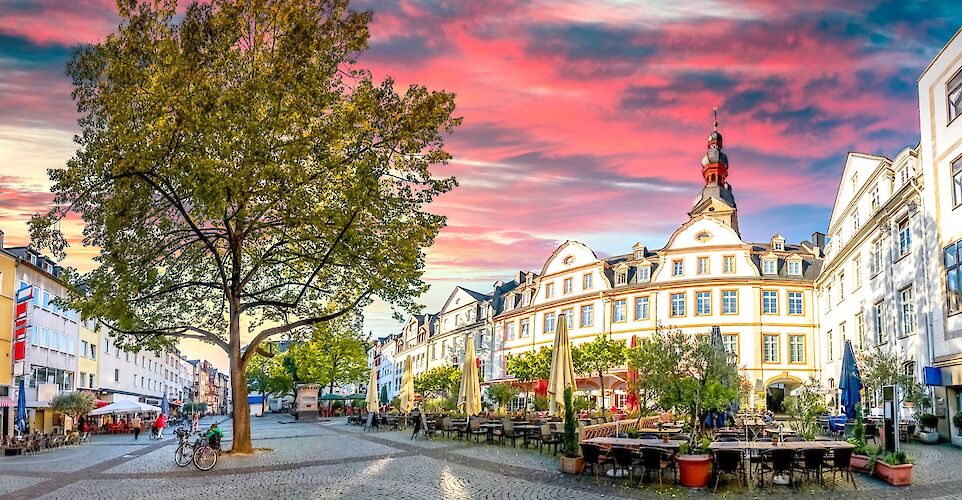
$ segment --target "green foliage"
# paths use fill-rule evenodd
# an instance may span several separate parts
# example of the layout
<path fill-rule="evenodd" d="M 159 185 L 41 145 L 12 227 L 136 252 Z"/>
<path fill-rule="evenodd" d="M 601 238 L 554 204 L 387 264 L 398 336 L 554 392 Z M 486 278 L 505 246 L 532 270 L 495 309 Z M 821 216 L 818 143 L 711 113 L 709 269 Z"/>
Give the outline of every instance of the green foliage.
<path fill-rule="evenodd" d="M 640 430 L 636 428 L 632 428 L 625 431 L 625 435 L 629 438 L 637 438 L 640 434 Z"/>
<path fill-rule="evenodd" d="M 935 415 L 930 413 L 922 413 L 918 418 L 919 423 L 921 424 L 924 429 L 936 429 L 938 425 L 939 418 Z"/>
<path fill-rule="evenodd" d="M 500 411 L 504 411 L 508 403 L 516 397 L 520 391 L 515 387 L 507 383 L 491 384 L 487 389 L 487 396 L 498 405 Z"/>
<path fill-rule="evenodd" d="M 198 413 L 202 414 L 206 413 L 208 405 L 204 402 L 187 402 L 182 407 L 182 412 L 187 413 Z"/>
<path fill-rule="evenodd" d="M 536 411 L 547 411 L 549 408 L 549 401 L 547 397 L 541 396 L 535 396 L 533 403 Z"/>
<path fill-rule="evenodd" d="M 882 457 L 882 461 L 887 464 L 894 466 L 901 465 L 910 464 L 914 463 L 914 458 L 907 456 L 904 451 L 899 451 L 897 452 L 891 452 L 887 453 Z"/>
<path fill-rule="evenodd" d="M 575 411 L 580 413 L 582 411 L 591 409 L 595 407 L 594 403 L 587 397 L 582 395 L 579 395 L 574 398 L 573 406 L 574 404 Z"/>
<path fill-rule="evenodd" d="M 95 408 L 95 399 L 93 395 L 87 392 L 75 391 L 61 393 L 53 397 L 50 402 L 50 406 L 51 410 L 57 413 L 69 416 L 75 419 L 88 414 Z"/>
<path fill-rule="evenodd" d="M 576 430 L 578 416 L 573 406 L 572 397 L 572 391 L 571 387 L 565 387 L 563 394 L 564 405 L 565 409 L 564 430 L 562 446 L 562 451 L 566 457 L 573 458 L 579 456 L 577 430 Z"/>
<path fill-rule="evenodd" d="M 400 86 L 389 78 L 378 82 L 355 61 L 368 42 L 371 13 L 349 10 L 347 0 L 233 1 L 194 2 L 179 11 L 175 1 L 125 0 L 118 3 L 119 27 L 99 42 L 78 47 L 67 66 L 80 119 L 77 150 L 64 168 L 49 169 L 55 208 L 30 220 L 32 244 L 64 259 L 67 243 L 58 224 L 72 212 L 83 221 L 84 245 L 98 249 L 97 267 L 83 276 L 68 269 L 69 305 L 85 318 L 99 318 L 117 347 L 173 348 L 180 338 L 199 339 L 226 351 L 235 388 L 234 452 L 252 452 L 249 427 L 238 420 L 247 410 L 244 370 L 257 345 L 271 336 L 286 334 L 354 312 L 377 297 L 403 311 L 420 309 L 415 299 L 425 291 L 424 255 L 446 220 L 424 208 L 457 184 L 453 178 L 435 178 L 428 168 L 449 161 L 443 135 L 458 125 L 453 94 L 412 85 Z"/>
<path fill-rule="evenodd" d="M 642 387 L 648 395 L 656 400 L 661 408 L 688 414 L 693 429 L 697 424 L 697 418 L 700 412 L 715 409 L 723 409 L 738 398 L 741 380 L 736 367 L 728 362 L 727 356 L 721 348 L 711 345 L 709 337 L 686 334 L 678 330 L 664 329 L 659 327 L 655 334 L 645 339 L 633 349 L 628 349 L 628 357 L 632 366 L 638 367 Z"/>
<path fill-rule="evenodd" d="M 956 428 L 962 429 L 962 411 L 957 411 L 953 416 L 952 418 L 953 424 Z"/>
<path fill-rule="evenodd" d="M 400 408 L 400 399 L 397 395 L 391 400 L 391 406 L 395 408 L 395 409 Z"/>
<path fill-rule="evenodd" d="M 366 344 L 358 325 L 354 321 L 336 320 L 313 326 L 310 337 L 291 346 L 285 355 L 292 360 L 289 365 L 293 367 L 298 383 L 313 383 L 332 388 L 339 385 L 365 382 L 369 377 L 370 371 L 367 365 Z"/>
<path fill-rule="evenodd" d="M 461 376 L 461 369 L 457 366 L 443 366 L 436 367 L 414 378 L 414 386 L 415 392 L 429 397 L 445 398 L 452 395 L 456 398 L 460 386 Z"/>
<path fill-rule="evenodd" d="M 908 360 L 898 352 L 889 352 L 877 347 L 870 351 L 859 355 L 858 359 L 862 384 L 866 395 L 880 394 L 882 387 L 890 385 L 898 385 L 901 390 L 899 396 L 901 401 L 912 402 L 917 412 L 930 405 L 931 401 L 927 394 L 925 387 L 916 379 L 915 375 L 904 371 L 904 366 Z"/>
<path fill-rule="evenodd" d="M 825 414 L 826 410 L 821 392 L 822 387 L 813 376 L 800 388 L 799 395 L 786 400 L 791 427 L 798 435 L 808 440 L 814 440 L 818 433 L 820 428 L 817 417 Z"/>
<path fill-rule="evenodd" d="M 552 358 L 553 348 L 543 347 L 538 351 L 525 352 L 516 356 L 509 355 L 507 359 L 507 373 L 513 376 L 526 387 L 525 398 L 525 411 L 527 411 L 527 393 L 531 391 L 532 384 L 536 381 L 550 378 L 551 356 Z"/>
<path fill-rule="evenodd" d="M 624 341 L 613 341 L 609 335 L 600 334 L 593 341 L 580 345 L 572 350 L 572 356 L 575 372 L 585 374 L 597 374 L 602 390 L 601 406 L 602 410 L 606 409 L 603 393 L 605 389 L 603 375 L 613 368 L 624 365 L 626 348 Z"/>
<path fill-rule="evenodd" d="M 265 403 L 268 395 L 285 395 L 292 394 L 294 390 L 294 379 L 283 362 L 284 354 L 267 357 L 259 354 L 251 358 L 246 370 L 247 387 L 249 391 L 255 391 L 265 396 Z"/>

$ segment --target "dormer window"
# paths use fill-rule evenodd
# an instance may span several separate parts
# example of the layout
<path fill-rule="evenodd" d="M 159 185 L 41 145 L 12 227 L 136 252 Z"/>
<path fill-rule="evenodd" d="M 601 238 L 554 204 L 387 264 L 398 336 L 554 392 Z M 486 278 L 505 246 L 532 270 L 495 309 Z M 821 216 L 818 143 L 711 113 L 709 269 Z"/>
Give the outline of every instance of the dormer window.
<path fill-rule="evenodd" d="M 530 273 L 528 273 L 525 278 L 526 284 L 530 285 L 532 283 L 533 279 L 533 275 Z"/>
<path fill-rule="evenodd" d="M 635 251 L 633 255 L 635 260 L 644 258 L 644 251 L 642 250 L 637 250 L 639 251 Z"/>
<path fill-rule="evenodd" d="M 646 247 L 640 243 L 636 243 L 632 248 L 633 252 L 633 258 L 636 260 L 640 260 L 644 258 L 646 253 Z"/>
<path fill-rule="evenodd" d="M 771 243 L 773 251 L 784 251 L 784 245 L 785 239 L 781 235 L 777 234 L 772 238 Z"/>
<path fill-rule="evenodd" d="M 642 283 L 650 281 L 651 273 L 651 265 L 646 265 L 637 267 L 637 282 Z"/>
<path fill-rule="evenodd" d="M 628 275 L 627 270 L 621 270 L 616 272 L 616 284 L 619 285 L 623 285 L 627 284 L 628 279 L 627 277 Z"/>
<path fill-rule="evenodd" d="M 777 274 L 777 258 L 767 258 L 762 260 L 763 268 L 763 274 L 770 275 Z"/>
<path fill-rule="evenodd" d="M 798 260 L 787 260 L 787 271 L 788 275 L 795 276 L 800 276 L 802 273 L 802 262 L 799 258 Z"/>
<path fill-rule="evenodd" d="M 783 242 L 777 241 L 774 244 L 774 250 L 778 251 L 782 251 L 784 250 L 784 246 Z"/>

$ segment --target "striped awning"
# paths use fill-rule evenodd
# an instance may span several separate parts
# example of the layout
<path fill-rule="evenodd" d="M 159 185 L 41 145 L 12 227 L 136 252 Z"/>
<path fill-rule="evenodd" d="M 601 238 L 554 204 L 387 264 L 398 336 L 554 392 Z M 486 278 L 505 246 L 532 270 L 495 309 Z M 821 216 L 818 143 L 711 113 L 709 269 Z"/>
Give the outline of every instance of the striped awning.
<path fill-rule="evenodd" d="M 17 401 L 12 399 L 10 399 L 0 398 L 0 408 L 11 407 L 16 407 L 17 405 Z"/>

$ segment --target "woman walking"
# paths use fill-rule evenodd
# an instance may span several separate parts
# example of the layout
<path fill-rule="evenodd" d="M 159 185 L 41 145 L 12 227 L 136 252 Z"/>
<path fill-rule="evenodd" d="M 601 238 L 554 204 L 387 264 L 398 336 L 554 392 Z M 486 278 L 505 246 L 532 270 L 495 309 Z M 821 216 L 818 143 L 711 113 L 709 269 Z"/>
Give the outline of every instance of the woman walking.
<path fill-rule="evenodd" d="M 142 422 L 141 417 L 137 416 L 131 421 L 131 427 L 136 441 L 138 439 L 140 434 L 142 426 Z"/>

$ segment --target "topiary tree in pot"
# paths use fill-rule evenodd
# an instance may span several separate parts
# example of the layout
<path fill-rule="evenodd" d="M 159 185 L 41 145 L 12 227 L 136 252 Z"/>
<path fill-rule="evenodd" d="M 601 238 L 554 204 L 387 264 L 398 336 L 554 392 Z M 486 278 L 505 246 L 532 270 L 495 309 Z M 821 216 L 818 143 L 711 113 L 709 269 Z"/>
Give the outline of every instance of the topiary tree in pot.
<path fill-rule="evenodd" d="M 580 455 L 578 447 L 578 442 L 577 427 L 578 417 L 572 402 L 572 389 L 569 387 L 565 387 L 563 394 L 565 413 L 564 431 L 562 445 L 562 456 L 560 459 L 560 465 L 562 472 L 572 474 L 580 474 L 584 465 L 583 459 Z"/>

